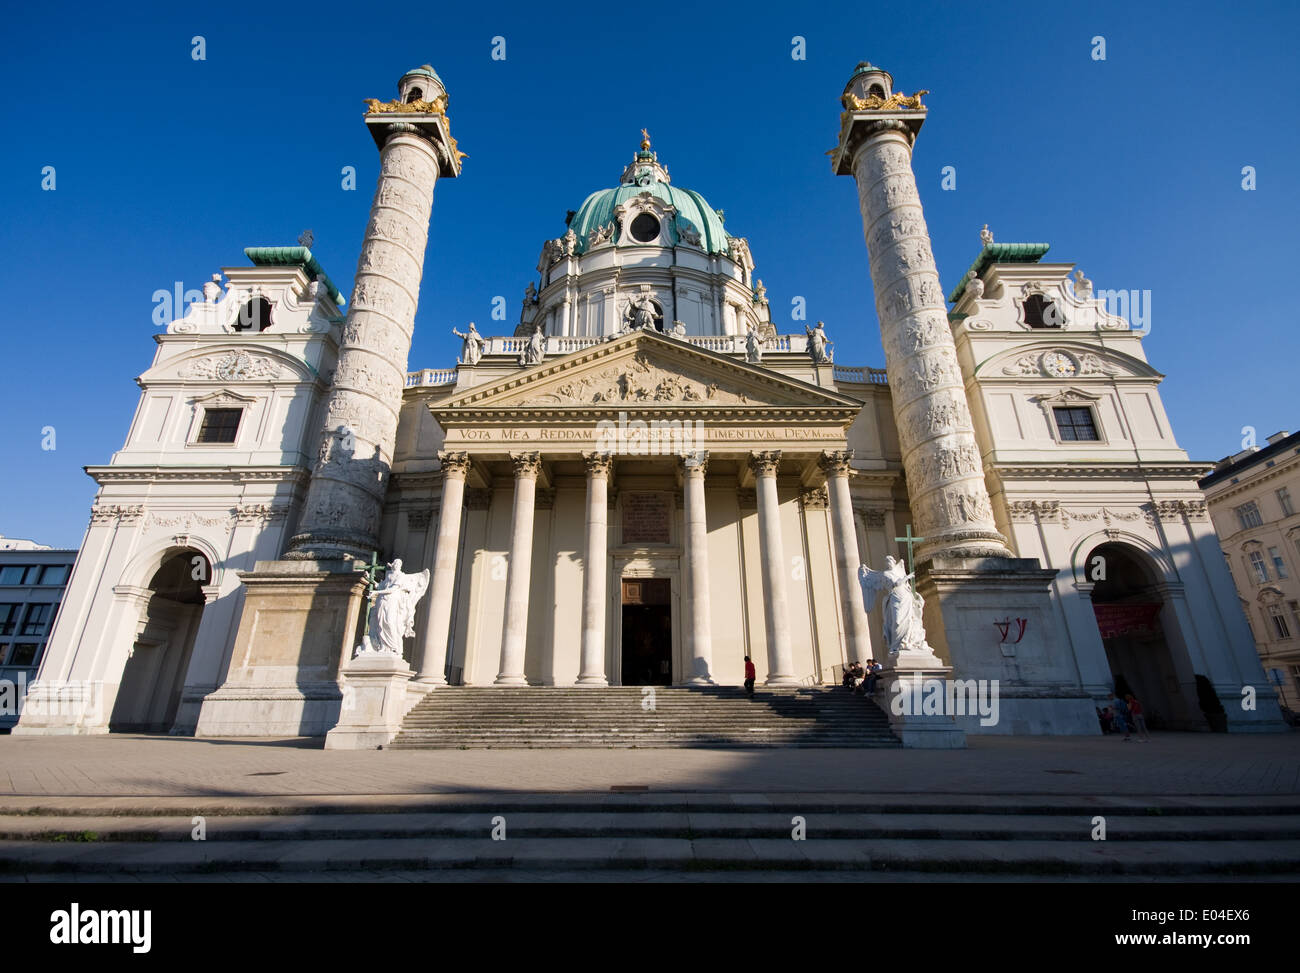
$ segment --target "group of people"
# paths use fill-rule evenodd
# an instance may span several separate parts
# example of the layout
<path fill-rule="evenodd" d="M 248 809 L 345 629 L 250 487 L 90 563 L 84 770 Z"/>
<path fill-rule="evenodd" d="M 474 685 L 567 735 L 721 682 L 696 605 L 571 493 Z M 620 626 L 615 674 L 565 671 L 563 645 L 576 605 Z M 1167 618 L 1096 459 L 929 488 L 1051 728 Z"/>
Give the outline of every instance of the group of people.
<path fill-rule="evenodd" d="M 1150 741 L 1150 734 L 1147 728 L 1142 705 L 1131 692 L 1122 696 L 1117 693 L 1109 705 L 1096 711 L 1104 734 L 1123 733 L 1123 740 L 1127 742 L 1131 739 L 1133 733 L 1137 733 L 1139 741 Z"/>
<path fill-rule="evenodd" d="M 856 693 L 869 697 L 874 694 L 880 674 L 883 670 L 883 665 L 872 659 L 868 659 L 865 665 L 856 661 L 850 663 L 845 667 L 842 682 L 842 686 Z"/>

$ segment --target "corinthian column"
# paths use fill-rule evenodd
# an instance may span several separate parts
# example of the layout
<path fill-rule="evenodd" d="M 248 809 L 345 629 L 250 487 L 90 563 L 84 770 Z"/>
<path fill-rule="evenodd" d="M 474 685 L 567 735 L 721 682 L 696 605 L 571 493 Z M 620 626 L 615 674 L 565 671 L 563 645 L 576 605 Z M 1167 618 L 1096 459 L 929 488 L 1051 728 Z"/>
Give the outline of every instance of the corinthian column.
<path fill-rule="evenodd" d="M 889 381 L 916 532 L 927 539 L 920 547 L 921 556 L 1011 557 L 1004 538 L 996 529 L 957 357 L 911 163 L 911 148 L 927 113 L 918 96 L 892 95 L 892 76 L 864 62 L 846 85 L 840 140 L 832 159 L 836 174 L 852 174 L 856 180 Z"/>
<path fill-rule="evenodd" d="M 613 461 L 608 453 L 584 453 L 587 471 L 586 547 L 584 561 L 584 589 L 579 686 L 606 686 L 606 605 L 607 601 L 606 566 L 608 532 L 607 487 Z"/>
<path fill-rule="evenodd" d="M 689 682 L 693 684 L 710 685 L 714 682 L 711 675 L 711 618 L 707 540 L 707 528 L 704 484 L 708 458 L 707 452 L 699 452 L 682 458 L 686 530 L 686 578 L 689 595 L 692 659 Z"/>
<path fill-rule="evenodd" d="M 359 558 L 366 561 L 379 546 L 377 536 L 382 504 L 386 491 L 423 267 L 435 182 L 440 175 L 456 176 L 460 170 L 459 156 L 445 115 L 446 93 L 433 70 L 428 67 L 409 72 L 399 83 L 400 101 L 384 105 L 374 100 L 366 121 L 380 149 L 380 173 L 363 242 L 321 435 L 318 457 L 304 504 L 299 533 L 290 540 L 287 558 Z M 410 111 L 410 104 L 418 104 L 424 111 Z"/>
<path fill-rule="evenodd" d="M 431 687 L 446 685 L 445 666 L 460 538 L 461 516 L 466 476 L 471 465 L 466 452 L 439 452 L 443 481 L 428 615 L 422 639 L 421 668 L 416 683 Z"/>
<path fill-rule="evenodd" d="M 756 493 L 759 519 L 760 549 L 769 658 L 769 671 L 765 685 L 798 685 L 793 670 L 793 658 L 789 625 L 785 559 L 781 537 L 776 477 L 781 455 L 779 451 L 750 453 L 748 463 L 756 478 Z"/>
<path fill-rule="evenodd" d="M 823 452 L 819 462 L 826 475 L 833 532 L 835 536 L 835 548 L 841 601 L 849 660 L 863 662 L 871 657 L 871 645 L 868 625 L 858 580 L 860 562 L 848 480 L 852 453 L 848 451 Z"/>
<path fill-rule="evenodd" d="M 506 586 L 506 613 L 499 674 L 495 681 L 497 685 L 528 685 L 524 676 L 524 667 L 528 619 L 536 480 L 540 470 L 540 455 L 536 452 L 510 454 L 515 473 L 515 487 L 510 550 Z"/>

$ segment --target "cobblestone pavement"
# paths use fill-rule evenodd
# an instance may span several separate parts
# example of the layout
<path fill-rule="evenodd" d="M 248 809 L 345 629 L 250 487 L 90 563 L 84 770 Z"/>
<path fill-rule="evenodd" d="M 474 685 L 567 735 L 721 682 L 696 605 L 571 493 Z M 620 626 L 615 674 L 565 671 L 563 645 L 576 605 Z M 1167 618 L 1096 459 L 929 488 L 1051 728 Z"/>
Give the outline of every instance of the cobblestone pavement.
<path fill-rule="evenodd" d="M 1300 733 L 1237 735 L 1174 733 L 1157 735 L 1149 744 L 1112 737 L 974 737 L 962 751 L 780 749 L 776 750 L 616 749 L 402 751 L 324 751 L 318 739 L 211 739 L 126 735 L 91 737 L 0 737 L 0 797 L 117 796 L 198 797 L 425 794 L 495 791 L 560 792 L 638 789 L 709 792 L 838 792 L 867 794 L 1220 795 L 1283 795 L 1300 793 Z"/>

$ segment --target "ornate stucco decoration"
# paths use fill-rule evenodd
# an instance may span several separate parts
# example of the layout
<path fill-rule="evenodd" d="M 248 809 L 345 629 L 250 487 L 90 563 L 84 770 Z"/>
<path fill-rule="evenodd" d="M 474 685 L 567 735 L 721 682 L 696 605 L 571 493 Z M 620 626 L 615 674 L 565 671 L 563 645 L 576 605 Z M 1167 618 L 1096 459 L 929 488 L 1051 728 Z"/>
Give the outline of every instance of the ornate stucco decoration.
<path fill-rule="evenodd" d="M 277 377 L 280 372 L 280 365 L 268 356 L 254 355 L 242 349 L 236 349 L 221 355 L 210 355 L 190 361 L 177 371 L 181 378 L 226 381 L 238 381 Z"/>
<path fill-rule="evenodd" d="M 1156 511 L 1152 505 L 1145 504 L 1138 510 L 1114 510 L 1104 505 L 1098 509 L 1086 512 L 1061 508 L 1060 513 L 1063 526 L 1068 530 L 1074 521 L 1083 522 L 1101 521 L 1109 527 L 1116 521 L 1127 522 L 1145 521 L 1148 527 L 1155 527 Z"/>
<path fill-rule="evenodd" d="M 668 371 L 651 362 L 644 354 L 638 354 L 624 364 L 610 366 L 594 374 L 575 379 L 552 388 L 545 393 L 524 400 L 519 404 L 526 407 L 565 404 L 610 403 L 659 403 L 688 402 L 722 404 L 748 404 L 746 393 L 723 388 L 717 381 L 690 376 L 677 371 Z"/>

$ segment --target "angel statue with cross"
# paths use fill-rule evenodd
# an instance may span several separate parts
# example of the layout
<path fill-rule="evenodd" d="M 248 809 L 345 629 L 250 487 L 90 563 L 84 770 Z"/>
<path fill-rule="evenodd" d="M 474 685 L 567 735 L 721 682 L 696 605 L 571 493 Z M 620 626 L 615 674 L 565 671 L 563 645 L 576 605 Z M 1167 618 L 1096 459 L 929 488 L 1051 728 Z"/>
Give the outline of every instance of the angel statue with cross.
<path fill-rule="evenodd" d="M 881 592 L 885 594 L 883 634 L 890 655 L 895 655 L 901 651 L 918 651 L 928 653 L 932 651 L 927 643 L 922 622 L 923 599 L 912 587 L 912 574 L 907 572 L 901 560 L 886 555 L 887 567 L 882 571 L 875 571 L 865 565 L 860 566 L 859 578 L 863 593 L 865 611 L 872 611 Z"/>
<path fill-rule="evenodd" d="M 371 579 L 367 599 L 373 603 L 369 617 L 368 630 L 356 652 L 356 656 L 386 653 L 402 656 L 403 638 L 415 635 L 413 624 L 416 605 L 427 589 L 430 577 L 428 568 L 417 574 L 402 571 L 402 560 L 394 559 L 388 566 L 382 584 L 375 585 Z"/>

